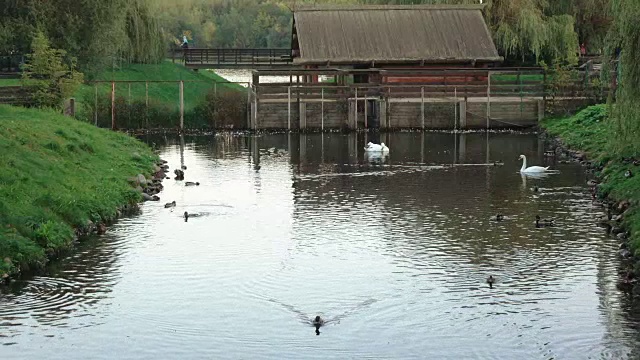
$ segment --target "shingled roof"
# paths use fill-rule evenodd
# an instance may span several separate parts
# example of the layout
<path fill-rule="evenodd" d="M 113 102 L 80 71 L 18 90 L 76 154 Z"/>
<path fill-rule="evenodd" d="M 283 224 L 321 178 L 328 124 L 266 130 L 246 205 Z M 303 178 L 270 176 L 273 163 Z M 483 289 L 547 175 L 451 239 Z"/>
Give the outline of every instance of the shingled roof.
<path fill-rule="evenodd" d="M 293 61 L 298 64 L 385 63 L 422 62 L 426 63 L 477 62 L 498 62 L 503 60 L 498 53 L 481 12 L 483 6 L 387 5 L 383 6 L 333 7 L 300 7 L 294 10 L 294 33 L 297 37 L 300 53 Z"/>

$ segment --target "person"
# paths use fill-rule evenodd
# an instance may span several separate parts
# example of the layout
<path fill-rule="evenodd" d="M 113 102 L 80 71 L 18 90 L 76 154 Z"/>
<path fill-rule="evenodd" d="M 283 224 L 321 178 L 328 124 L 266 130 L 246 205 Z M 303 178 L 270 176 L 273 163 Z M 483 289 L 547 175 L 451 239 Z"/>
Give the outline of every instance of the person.
<path fill-rule="evenodd" d="M 586 47 L 584 43 L 583 42 L 580 46 L 580 52 L 581 56 L 585 56 L 586 54 Z"/>
<path fill-rule="evenodd" d="M 187 35 L 183 35 L 183 42 L 181 46 L 182 48 L 187 49 L 188 49 L 188 40 L 186 36 Z"/>

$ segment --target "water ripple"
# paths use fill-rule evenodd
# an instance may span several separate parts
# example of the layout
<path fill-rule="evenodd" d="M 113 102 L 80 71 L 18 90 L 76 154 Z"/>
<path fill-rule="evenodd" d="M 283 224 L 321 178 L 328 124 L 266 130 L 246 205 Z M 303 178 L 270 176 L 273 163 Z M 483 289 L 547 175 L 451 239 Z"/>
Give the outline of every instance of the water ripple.
<path fill-rule="evenodd" d="M 173 169 L 186 164 L 186 180 L 201 182 L 199 187 L 186 187 L 179 181 L 167 180 L 159 203 L 145 203 L 139 216 L 121 220 L 105 235 L 82 244 L 76 251 L 52 265 L 46 274 L 5 287 L 0 295 L 0 343 L 9 357 L 108 358 L 115 352 L 129 358 L 357 358 L 361 359 L 406 358 L 533 358 L 538 359 L 635 358 L 640 347 L 635 332 L 640 321 L 640 306 L 614 288 L 618 269 L 617 244 L 592 221 L 601 210 L 592 205 L 582 170 L 576 165 L 557 166 L 559 173 L 540 179 L 520 177 L 517 156 L 525 152 L 532 163 L 544 163 L 537 136 L 529 134 L 478 134 L 416 133 L 342 135 L 284 133 L 251 137 L 219 134 L 209 138 L 186 139 L 181 151 L 179 138 L 146 139 L 163 146 L 162 155 Z M 388 158 L 371 164 L 360 149 L 367 141 L 385 142 L 392 150 Z M 556 220 L 557 227 L 538 229 L 534 226 L 535 215 Z M 318 338 L 309 321 L 318 314 L 327 321 Z M 184 221 L 184 211 L 205 215 Z M 489 274 L 497 279 L 492 289 L 485 283 Z M 110 339 L 110 352 L 101 352 L 105 338 Z M 162 203 L 176 200 L 175 209 L 165 209 Z M 497 213 L 505 214 L 504 222 L 493 221 Z M 491 165 L 501 159 L 505 165 Z"/>

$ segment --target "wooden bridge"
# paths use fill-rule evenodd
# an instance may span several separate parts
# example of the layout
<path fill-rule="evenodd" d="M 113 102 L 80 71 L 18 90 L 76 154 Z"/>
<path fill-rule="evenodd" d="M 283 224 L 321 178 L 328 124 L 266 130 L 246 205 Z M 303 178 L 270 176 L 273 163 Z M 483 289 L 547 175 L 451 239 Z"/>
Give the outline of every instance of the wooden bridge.
<path fill-rule="evenodd" d="M 193 69 L 242 69 L 265 70 L 272 70 L 282 68 L 293 68 L 293 61 L 291 55 L 291 49 L 285 48 L 231 48 L 227 49 L 217 48 L 193 48 L 185 49 L 179 48 L 173 50 L 172 55 L 174 62 L 177 60 L 184 61 L 185 67 Z"/>

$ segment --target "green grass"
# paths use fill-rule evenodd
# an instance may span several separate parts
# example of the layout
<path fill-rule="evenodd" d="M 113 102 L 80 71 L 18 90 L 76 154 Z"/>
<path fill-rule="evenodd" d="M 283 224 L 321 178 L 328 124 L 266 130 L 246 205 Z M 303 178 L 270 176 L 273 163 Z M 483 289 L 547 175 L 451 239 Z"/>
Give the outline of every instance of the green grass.
<path fill-rule="evenodd" d="M 22 86 L 21 79 L 14 79 L 8 78 L 10 79 L 0 79 L 0 87 L 17 86 Z"/>
<path fill-rule="evenodd" d="M 571 118 L 555 119 L 545 119 L 541 124 L 551 135 L 558 136 L 570 148 L 577 150 L 585 151 L 590 159 L 599 163 L 605 167 L 599 175 L 602 181 L 599 190 L 602 195 L 606 195 L 617 201 L 629 200 L 632 205 L 629 214 L 625 216 L 624 223 L 631 232 L 630 244 L 636 255 L 640 255 L 640 211 L 638 207 L 640 203 L 640 166 L 636 166 L 627 159 L 633 157 L 640 160 L 640 157 L 614 150 L 622 147 L 612 143 L 615 139 L 612 129 L 613 125 L 608 117 L 608 107 L 604 105 L 598 105 L 587 108 Z M 635 175 L 627 178 L 623 175 L 628 169 Z"/>
<path fill-rule="evenodd" d="M 138 200 L 140 195 L 133 190 L 126 179 L 139 173 L 149 175 L 158 159 L 146 145 L 126 135 L 97 128 L 85 123 L 60 115 L 56 112 L 30 109 L 0 105 L 0 219 L 0 277 L 44 265 L 49 257 L 70 246 L 74 236 L 73 228 L 85 226 L 89 220 L 96 222 L 113 220 L 118 208 Z"/>
<path fill-rule="evenodd" d="M 491 80 L 493 81 L 506 82 L 517 83 L 519 77 L 515 74 L 491 74 Z M 541 82 L 545 79 L 543 74 L 527 74 L 519 76 L 521 81 L 537 81 Z"/>
<path fill-rule="evenodd" d="M 202 108 L 207 95 L 215 90 L 219 95 L 230 89 L 246 93 L 246 89 L 240 85 L 231 83 L 211 71 L 201 70 L 197 72 L 186 68 L 182 65 L 166 61 L 159 64 L 128 64 L 114 70 L 97 74 L 92 80 L 107 81 L 103 83 L 89 83 L 82 86 L 76 93 L 76 115 L 79 120 L 94 123 L 94 118 L 97 87 L 98 115 L 98 124 L 102 127 L 111 127 L 111 80 L 122 81 L 141 81 L 132 83 L 116 83 L 116 126 L 126 128 L 138 128 L 155 127 L 172 128 L 178 125 L 179 113 L 179 80 L 184 80 L 185 127 L 190 128 L 200 128 L 206 125 L 207 121 L 202 115 Z M 146 81 L 148 81 L 148 111 L 146 103 Z M 154 81 L 169 81 L 159 83 Z"/>
<path fill-rule="evenodd" d="M 237 90 L 245 89 L 237 84 L 229 84 L 225 79 L 210 71 L 201 70 L 197 72 L 186 68 L 181 65 L 166 61 L 159 64 L 128 64 L 114 70 L 101 73 L 96 76 L 94 80 L 109 81 L 113 80 L 120 81 L 150 81 L 148 85 L 149 100 L 169 105 L 177 110 L 179 106 L 179 86 L 177 81 L 184 80 L 184 103 L 186 111 L 190 111 L 203 101 L 206 94 L 216 86 L 218 90 L 230 89 Z M 124 83 L 116 84 L 116 95 L 132 101 L 145 101 L 146 93 L 146 84 L 142 82 L 128 84 Z M 85 84 L 79 91 L 77 96 L 85 101 L 95 101 L 95 84 Z M 99 98 L 110 98 L 111 87 L 110 83 L 97 84 Z M 165 83 L 156 83 L 152 81 L 173 81 Z M 215 86 L 215 82 L 221 83 Z"/>

